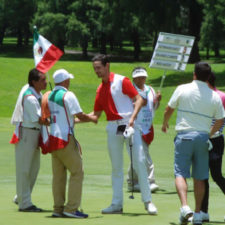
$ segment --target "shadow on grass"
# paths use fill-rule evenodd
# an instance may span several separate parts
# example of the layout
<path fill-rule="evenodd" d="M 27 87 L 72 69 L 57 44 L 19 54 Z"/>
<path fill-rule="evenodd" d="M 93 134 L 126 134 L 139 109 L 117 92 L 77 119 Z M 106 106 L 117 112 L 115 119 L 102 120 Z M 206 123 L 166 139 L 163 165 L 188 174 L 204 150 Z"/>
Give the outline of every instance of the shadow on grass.
<path fill-rule="evenodd" d="M 217 221 L 212 221 L 208 222 L 204 222 L 204 225 L 210 225 L 221 224 L 225 224 L 225 222 Z M 178 223 L 171 222 L 168 224 L 173 225 L 181 225 Z M 191 224 L 193 223 L 188 223 Z"/>
<path fill-rule="evenodd" d="M 190 72 L 173 72 L 166 76 L 163 87 L 170 87 L 186 83 L 191 82 L 193 79 L 193 74 Z M 221 71 L 223 72 L 219 72 L 215 74 L 216 76 L 216 85 L 220 90 L 219 86 L 220 87 L 221 87 L 225 86 L 225 70 Z M 161 77 L 159 77 L 155 79 L 151 79 L 151 85 L 154 86 L 159 86 L 161 81 Z M 221 89 L 223 91 L 225 91 L 225 89 Z M 148 83 L 149 83 L 148 79 L 147 82 Z M 163 75 L 163 70 L 162 73 Z"/>
<path fill-rule="evenodd" d="M 204 225 L 210 225 L 221 224 L 225 224 L 225 222 L 217 221 L 212 221 L 208 222 L 204 222 Z M 172 225 L 179 225 L 179 223 L 170 222 L 169 224 Z M 191 224 L 193 223 L 188 223 Z"/>
<path fill-rule="evenodd" d="M 149 214 L 147 213 L 124 213 L 124 212 L 120 215 L 125 216 L 133 217 L 142 216 L 149 216 Z M 150 215 L 153 216 L 158 216 L 156 215 Z"/>
<path fill-rule="evenodd" d="M 164 189 L 161 189 L 161 188 L 156 191 L 151 193 L 155 195 L 165 194 L 172 195 L 173 194 L 177 194 L 177 192 L 175 191 L 170 192 Z M 192 190 L 188 190 L 188 193 L 195 192 Z M 133 193 L 140 193 L 140 191 L 133 191 Z M 127 193 L 131 193 L 131 191 L 127 191 Z"/>
<path fill-rule="evenodd" d="M 155 193 L 158 194 L 162 194 L 173 195 L 173 194 L 177 195 L 177 192 L 175 191 L 169 192 L 165 190 L 166 191 L 159 193 Z M 193 190 L 189 190 L 188 193 L 193 193 L 194 191 Z"/>
<path fill-rule="evenodd" d="M 80 219 L 79 218 L 65 217 L 64 216 L 60 217 L 54 217 L 50 215 L 45 217 L 45 218 L 60 219 L 74 219 L 72 220 L 76 219 Z M 103 218 L 103 216 L 89 216 L 88 218 L 84 218 L 89 220 L 92 219 L 96 219 Z"/>

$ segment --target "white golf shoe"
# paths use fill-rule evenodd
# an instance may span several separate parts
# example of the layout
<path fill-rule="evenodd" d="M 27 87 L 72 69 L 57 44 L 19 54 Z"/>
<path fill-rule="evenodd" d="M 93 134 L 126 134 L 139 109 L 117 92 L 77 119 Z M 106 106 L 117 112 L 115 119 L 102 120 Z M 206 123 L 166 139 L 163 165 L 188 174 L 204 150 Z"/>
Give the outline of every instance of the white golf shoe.
<path fill-rule="evenodd" d="M 15 195 L 13 201 L 14 203 L 18 205 L 18 202 L 17 195 Z"/>
<path fill-rule="evenodd" d="M 157 213 L 157 209 L 155 205 L 151 202 L 147 202 L 145 203 L 144 203 L 146 211 L 147 209 L 148 214 L 152 215 L 156 215 Z"/>
<path fill-rule="evenodd" d="M 209 214 L 202 211 L 200 211 L 200 213 L 202 217 L 202 222 L 209 222 Z"/>
<path fill-rule="evenodd" d="M 151 193 L 152 192 L 154 192 L 158 190 L 159 188 L 159 186 L 157 184 L 154 183 L 150 184 Z"/>
<path fill-rule="evenodd" d="M 199 213 L 194 213 L 193 218 L 192 224 L 195 225 L 202 225 L 202 215 L 199 211 Z"/>
<path fill-rule="evenodd" d="M 111 205 L 108 207 L 102 210 L 102 214 L 122 214 L 123 212 L 123 208 L 120 206 L 112 204 L 113 205 Z"/>
<path fill-rule="evenodd" d="M 202 211 L 200 211 L 200 212 L 202 218 L 202 222 L 209 222 L 210 218 L 209 220 L 209 214 Z M 188 221 L 191 222 L 193 221 L 193 216 L 189 218 Z"/>
<path fill-rule="evenodd" d="M 189 206 L 186 205 L 186 206 L 181 207 L 180 210 L 180 215 L 179 219 L 180 225 L 187 225 L 189 221 L 188 221 L 191 216 L 192 218 L 193 213 Z"/>

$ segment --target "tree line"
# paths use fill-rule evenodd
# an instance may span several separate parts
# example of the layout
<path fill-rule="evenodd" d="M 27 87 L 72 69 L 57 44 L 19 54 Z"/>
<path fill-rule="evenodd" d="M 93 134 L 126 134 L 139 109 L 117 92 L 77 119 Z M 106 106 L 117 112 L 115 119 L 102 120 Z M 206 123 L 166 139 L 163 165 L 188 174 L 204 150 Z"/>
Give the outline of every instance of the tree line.
<path fill-rule="evenodd" d="M 57 46 L 63 50 L 65 46 L 81 47 L 83 56 L 87 58 L 87 51 L 90 46 L 106 54 L 107 49 L 106 46 L 110 46 L 109 52 L 117 48 L 122 49 L 125 41 L 128 41 L 133 47 L 133 55 L 134 59 L 138 60 L 141 52 L 141 48 L 146 46 L 146 42 L 154 48 L 159 32 L 164 32 L 195 36 L 196 40 L 190 58 L 190 62 L 200 61 L 199 48 L 205 48 L 209 58 L 209 52 L 213 51 L 216 57 L 220 57 L 220 49 L 225 48 L 225 16 L 225 0 L 118 0 L 120 1 L 112 0 L 0 0 L 0 47 L 3 43 L 3 39 L 7 36 L 15 36 L 17 39 L 17 46 L 27 45 L 30 37 L 32 37 L 32 29 L 33 25 L 37 26 L 40 33 Z"/>

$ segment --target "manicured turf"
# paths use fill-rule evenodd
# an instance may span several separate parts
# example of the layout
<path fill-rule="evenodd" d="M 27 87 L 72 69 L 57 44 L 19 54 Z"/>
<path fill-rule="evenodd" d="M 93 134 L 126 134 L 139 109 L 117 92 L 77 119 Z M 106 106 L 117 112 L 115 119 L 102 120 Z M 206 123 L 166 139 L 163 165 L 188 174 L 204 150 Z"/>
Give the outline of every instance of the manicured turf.
<path fill-rule="evenodd" d="M 146 213 L 139 193 L 134 193 L 135 199 L 133 200 L 129 199 L 130 193 L 127 192 L 126 185 L 126 176 L 129 160 L 125 148 L 124 151 L 124 214 L 120 215 L 101 215 L 101 210 L 109 205 L 111 201 L 111 180 L 110 176 L 111 170 L 111 166 L 107 151 L 106 143 L 105 122 L 101 122 L 97 125 L 91 124 L 80 124 L 76 126 L 76 135 L 82 146 L 85 176 L 83 187 L 83 196 L 82 207 L 85 212 L 89 214 L 89 218 L 81 220 L 62 218 L 56 219 L 51 217 L 53 201 L 51 190 L 51 159 L 50 155 L 42 155 L 41 160 L 41 169 L 32 195 L 34 204 L 47 210 L 45 213 L 24 213 L 18 212 L 17 206 L 12 202 L 15 192 L 15 179 L 14 146 L 8 143 L 14 128 L 10 123 L 9 118 L 0 118 L 0 141 L 1 145 L 0 150 L 1 157 L 0 170 L 0 182 L 1 204 L 0 209 L 1 221 L 0 225 L 31 225 L 29 224 L 37 225 L 46 224 L 51 225 L 60 224 L 72 224 L 77 223 L 81 224 L 102 225 L 112 225 L 116 224 L 121 225 L 134 225 L 138 224 L 149 225 L 174 225 L 178 224 L 179 209 L 180 205 L 174 186 L 173 167 L 173 147 L 174 127 L 171 127 L 167 134 L 161 133 L 159 124 L 155 126 L 156 134 L 155 139 L 151 146 L 150 150 L 155 166 L 156 180 L 160 187 L 160 191 L 152 195 L 153 201 L 157 207 L 159 212 L 158 216 L 151 216 Z M 210 215 L 213 222 L 207 224 L 217 224 L 223 222 L 224 210 L 224 196 L 217 186 L 211 181 L 210 198 Z M 190 185 L 188 196 L 190 206 L 194 207 L 193 196 L 192 180 L 187 180 Z"/>
<path fill-rule="evenodd" d="M 0 168 L 0 225 L 39 225 L 46 224 L 51 225 L 62 224 L 66 225 L 75 223 L 97 225 L 130 225 L 134 224 L 153 225 L 174 225 L 178 224 L 179 209 L 180 205 L 174 185 L 173 166 L 173 146 L 175 114 L 170 122 L 171 126 L 169 131 L 166 135 L 160 131 L 160 125 L 162 122 L 163 112 L 170 97 L 176 86 L 181 83 L 190 82 L 192 78 L 193 65 L 188 65 L 186 71 L 180 73 L 172 71 L 165 72 L 167 76 L 162 91 L 162 97 L 161 105 L 157 113 L 154 121 L 155 125 L 155 139 L 150 148 L 151 153 L 155 166 L 156 180 L 160 187 L 160 191 L 153 195 L 153 201 L 157 207 L 159 212 L 158 216 L 149 216 L 144 209 L 143 203 L 141 202 L 139 193 L 135 193 L 135 200 L 129 199 L 130 194 L 126 190 L 126 174 L 129 162 L 128 155 L 124 149 L 124 215 L 101 215 L 101 210 L 109 205 L 111 201 L 111 166 L 107 151 L 105 128 L 106 124 L 104 115 L 98 125 L 90 124 L 78 124 L 75 133 L 82 146 L 83 152 L 84 167 L 85 175 L 83 189 L 83 199 L 82 206 L 85 212 L 89 214 L 89 218 L 84 220 L 65 219 L 65 218 L 56 219 L 50 218 L 51 214 L 53 202 L 51 190 L 51 159 L 50 155 L 43 155 L 41 161 L 41 169 L 32 195 L 34 204 L 47 210 L 47 212 L 35 214 L 36 213 L 22 213 L 17 211 L 17 206 L 12 202 L 15 192 L 15 169 L 14 146 L 9 144 L 10 139 L 14 128 L 10 123 L 10 119 L 20 89 L 26 83 L 28 71 L 35 65 L 31 56 L 26 57 L 18 55 L 12 58 L 0 54 Z M 91 62 L 70 61 L 63 58 L 49 71 L 50 79 L 55 69 L 64 68 L 75 75 L 75 79 L 71 81 L 71 90 L 75 92 L 80 102 L 82 109 L 86 112 L 92 111 L 94 102 L 96 88 L 100 82 L 94 73 Z M 225 213 L 224 202 L 224 196 L 217 186 L 211 180 L 210 199 L 210 214 L 212 222 L 207 224 L 223 224 L 223 217 Z M 149 75 L 147 82 L 151 84 L 157 90 L 160 84 L 161 78 L 163 71 L 148 68 L 148 63 L 111 63 L 111 70 L 129 77 L 133 68 L 140 65 L 147 68 Z M 224 64 L 212 64 L 213 69 L 216 73 L 218 80 L 218 86 L 221 90 L 225 90 L 224 68 Z M 194 205 L 192 183 L 190 179 L 189 184 L 189 203 L 192 209 Z"/>

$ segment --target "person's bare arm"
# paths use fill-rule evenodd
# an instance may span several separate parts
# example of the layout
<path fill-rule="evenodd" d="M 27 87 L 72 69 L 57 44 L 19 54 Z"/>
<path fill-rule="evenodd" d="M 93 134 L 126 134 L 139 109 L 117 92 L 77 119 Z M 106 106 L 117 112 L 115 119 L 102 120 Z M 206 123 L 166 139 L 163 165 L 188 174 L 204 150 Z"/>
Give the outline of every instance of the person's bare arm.
<path fill-rule="evenodd" d="M 218 131 L 220 129 L 224 122 L 224 118 L 218 120 L 216 120 L 215 123 L 211 128 L 210 133 L 210 137 L 212 137 L 214 133 Z"/>
<path fill-rule="evenodd" d="M 169 128 L 168 122 L 173 113 L 175 109 L 171 108 L 172 107 L 167 106 L 165 110 L 164 115 L 163 124 L 161 130 L 166 133 L 168 128 Z"/>
<path fill-rule="evenodd" d="M 88 114 L 83 113 L 79 113 L 75 115 L 75 123 L 87 122 L 91 122 L 96 123 L 98 122 L 98 119 L 101 115 L 102 111 L 97 111 L 99 112 L 92 112 Z"/>
<path fill-rule="evenodd" d="M 145 103 L 144 99 L 138 94 L 139 95 L 137 95 L 133 98 L 134 102 L 134 108 L 133 112 L 129 121 L 129 124 L 128 125 L 132 127 L 133 127 L 134 123 L 135 118 L 136 120 L 137 115 L 141 108 Z"/>

